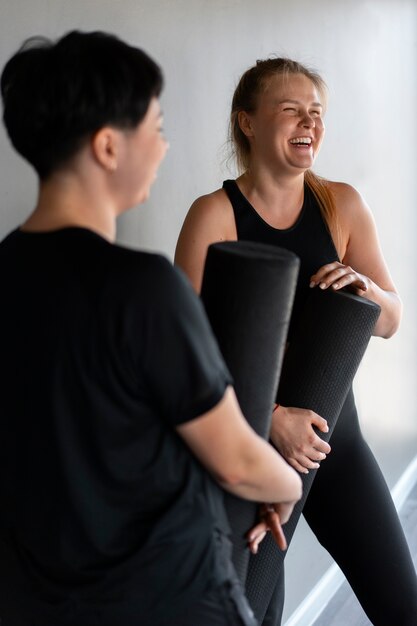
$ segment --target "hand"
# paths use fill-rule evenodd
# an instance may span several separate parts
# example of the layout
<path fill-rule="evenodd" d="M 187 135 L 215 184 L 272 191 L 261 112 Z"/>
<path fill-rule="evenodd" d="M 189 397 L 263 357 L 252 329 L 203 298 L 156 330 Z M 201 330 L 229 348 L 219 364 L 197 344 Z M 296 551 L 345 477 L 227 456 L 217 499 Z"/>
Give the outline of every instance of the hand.
<path fill-rule="evenodd" d="M 292 467 L 301 473 L 308 474 L 310 469 L 319 469 L 321 461 L 325 460 L 331 449 L 330 445 L 319 437 L 312 426 L 324 433 L 329 432 L 326 420 L 311 410 L 289 407 L 278 405 L 273 412 L 270 437 L 275 446 L 281 454 Z"/>
<path fill-rule="evenodd" d="M 277 503 L 275 504 L 262 504 L 260 511 L 260 516 L 261 520 L 256 526 L 251 529 L 247 535 L 249 549 L 253 554 L 257 554 L 259 546 L 269 530 L 271 532 L 277 544 L 281 550 L 287 550 L 287 542 L 281 525 L 287 522 L 293 510 L 294 503 Z"/>
<path fill-rule="evenodd" d="M 334 290 L 338 290 L 347 287 L 355 293 L 361 295 L 368 290 L 369 283 L 369 279 L 365 276 L 355 271 L 350 267 L 339 262 L 334 262 L 323 266 L 310 278 L 310 287 L 314 287 L 318 286 L 321 289 L 326 289 L 330 287 Z"/>

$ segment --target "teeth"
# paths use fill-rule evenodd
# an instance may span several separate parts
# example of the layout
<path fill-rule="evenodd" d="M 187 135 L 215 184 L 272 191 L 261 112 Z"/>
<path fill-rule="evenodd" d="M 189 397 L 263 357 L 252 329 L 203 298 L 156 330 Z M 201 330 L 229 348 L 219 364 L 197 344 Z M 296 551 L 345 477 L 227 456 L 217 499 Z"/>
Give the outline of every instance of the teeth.
<path fill-rule="evenodd" d="M 311 138 L 309 137 L 302 137 L 298 138 L 294 138 L 290 140 L 290 143 L 295 144 L 303 144 L 310 145 L 311 143 Z"/>

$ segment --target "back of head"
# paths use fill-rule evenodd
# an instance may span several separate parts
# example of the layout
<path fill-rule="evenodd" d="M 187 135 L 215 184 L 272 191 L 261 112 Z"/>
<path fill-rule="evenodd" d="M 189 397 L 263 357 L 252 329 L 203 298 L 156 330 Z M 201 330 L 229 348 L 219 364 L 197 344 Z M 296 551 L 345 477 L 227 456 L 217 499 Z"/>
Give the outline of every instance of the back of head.
<path fill-rule="evenodd" d="M 301 74 L 307 77 L 317 89 L 325 103 L 327 90 L 325 82 L 317 72 L 298 62 L 288 58 L 274 57 L 269 59 L 259 60 L 242 75 L 235 90 L 232 102 L 230 122 L 230 136 L 239 171 L 243 171 L 247 169 L 249 161 L 250 146 L 247 138 L 240 128 L 238 120 L 239 111 L 245 111 L 252 114 L 256 109 L 259 94 L 268 87 L 270 80 L 277 75 L 286 78 L 292 75 Z"/>
<path fill-rule="evenodd" d="M 26 41 L 20 49 L 6 64 L 1 77 L 1 93 L 4 107 L 3 118 L 10 140 L 17 151 L 32 164 L 41 179 L 45 179 L 74 156 L 93 133 L 108 124 L 120 128 L 132 128 L 138 125 L 145 115 L 152 97 L 158 97 L 162 88 L 162 73 L 156 63 L 144 52 L 123 42 L 113 35 L 101 32 L 84 33 L 77 31 L 72 31 L 54 43 L 44 38 L 32 38 Z"/>

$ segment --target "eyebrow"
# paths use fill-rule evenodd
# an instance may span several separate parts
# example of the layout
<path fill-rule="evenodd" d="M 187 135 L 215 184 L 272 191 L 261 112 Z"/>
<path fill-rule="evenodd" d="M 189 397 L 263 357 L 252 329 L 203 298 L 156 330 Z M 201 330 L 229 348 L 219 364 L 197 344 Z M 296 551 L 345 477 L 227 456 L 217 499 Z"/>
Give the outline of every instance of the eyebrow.
<path fill-rule="evenodd" d="M 293 99 L 285 98 L 281 100 L 276 104 L 291 103 L 296 104 L 300 104 L 300 101 L 295 100 Z M 323 108 L 323 105 L 319 102 L 312 102 L 311 105 L 312 106 L 320 107 Z"/>

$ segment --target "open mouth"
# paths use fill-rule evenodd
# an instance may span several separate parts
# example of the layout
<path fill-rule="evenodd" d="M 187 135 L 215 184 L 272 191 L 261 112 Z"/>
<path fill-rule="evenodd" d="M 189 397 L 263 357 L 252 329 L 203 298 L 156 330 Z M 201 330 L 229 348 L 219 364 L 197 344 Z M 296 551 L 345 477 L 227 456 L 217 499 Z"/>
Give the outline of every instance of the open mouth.
<path fill-rule="evenodd" d="M 304 148 L 309 147 L 312 145 L 312 141 L 311 137 L 297 137 L 289 140 L 289 143 L 295 146 L 298 146 Z"/>

